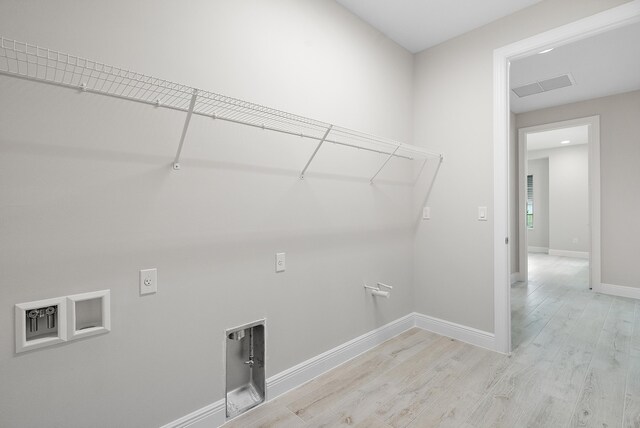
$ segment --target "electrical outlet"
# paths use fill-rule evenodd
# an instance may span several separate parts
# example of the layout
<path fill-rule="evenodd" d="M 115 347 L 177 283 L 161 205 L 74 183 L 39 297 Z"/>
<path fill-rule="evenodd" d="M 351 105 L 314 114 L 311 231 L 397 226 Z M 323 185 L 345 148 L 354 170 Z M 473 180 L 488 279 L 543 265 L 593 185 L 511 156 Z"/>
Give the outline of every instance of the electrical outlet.
<path fill-rule="evenodd" d="M 276 253 L 276 266 L 275 271 L 278 272 L 284 272 L 286 268 L 286 266 L 285 253 Z"/>
<path fill-rule="evenodd" d="M 140 295 L 151 294 L 157 292 L 157 268 L 150 269 L 140 270 Z"/>

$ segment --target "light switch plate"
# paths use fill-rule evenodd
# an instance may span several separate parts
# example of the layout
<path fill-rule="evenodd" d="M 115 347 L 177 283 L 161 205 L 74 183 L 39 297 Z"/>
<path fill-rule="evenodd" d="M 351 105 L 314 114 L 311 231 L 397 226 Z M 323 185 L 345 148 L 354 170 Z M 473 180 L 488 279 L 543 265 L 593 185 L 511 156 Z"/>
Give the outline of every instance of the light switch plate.
<path fill-rule="evenodd" d="M 478 220 L 481 221 L 487 221 L 487 207 L 480 206 L 479 208 L 478 206 Z"/>
<path fill-rule="evenodd" d="M 286 266 L 285 253 L 276 253 L 276 264 L 275 271 L 278 272 L 284 272 L 286 268 Z"/>
<path fill-rule="evenodd" d="M 427 220 L 430 219 L 430 207 L 423 207 L 423 211 L 422 218 L 423 220 Z"/>
<path fill-rule="evenodd" d="M 140 270 L 140 295 L 152 294 L 157 292 L 157 268 L 150 269 Z"/>

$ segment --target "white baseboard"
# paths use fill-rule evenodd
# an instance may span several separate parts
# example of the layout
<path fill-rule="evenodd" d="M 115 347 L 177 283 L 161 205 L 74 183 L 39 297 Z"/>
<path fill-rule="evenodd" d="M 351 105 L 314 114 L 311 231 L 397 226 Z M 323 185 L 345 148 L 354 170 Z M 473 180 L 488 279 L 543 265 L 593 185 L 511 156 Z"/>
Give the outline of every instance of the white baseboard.
<path fill-rule="evenodd" d="M 473 345 L 491 350 L 496 350 L 495 334 L 473 328 L 448 321 L 421 314 L 414 313 L 417 327 L 445 336 L 465 342 Z"/>
<path fill-rule="evenodd" d="M 549 249 L 548 254 L 554 256 L 559 256 L 576 258 L 580 258 L 589 259 L 589 252 L 573 251 L 565 250 Z"/>
<path fill-rule="evenodd" d="M 548 254 L 549 252 L 549 248 L 545 247 L 541 247 L 529 246 L 527 248 L 528 252 L 533 253 L 543 253 Z"/>
<path fill-rule="evenodd" d="M 209 405 L 195 411 L 174 421 L 162 426 L 161 428 L 217 428 L 224 424 L 226 420 L 226 408 L 225 399 L 221 399 Z"/>
<path fill-rule="evenodd" d="M 521 281 L 520 276 L 520 272 L 514 272 L 516 273 L 511 273 L 510 278 L 510 283 L 512 284 L 516 282 Z"/>
<path fill-rule="evenodd" d="M 602 283 L 602 284 L 594 286 L 594 291 L 599 293 L 617 296 L 631 298 L 636 299 L 640 299 L 640 288 L 624 286 Z"/>
<path fill-rule="evenodd" d="M 311 380 L 411 328 L 416 327 L 487 349 L 495 350 L 495 338 L 494 334 L 440 319 L 416 313 L 411 313 L 401 318 L 347 342 L 271 377 L 266 380 L 267 386 L 267 399 L 271 400 L 304 384 Z M 217 428 L 226 422 L 225 400 L 221 399 L 213 403 L 161 427 L 162 428 Z"/>

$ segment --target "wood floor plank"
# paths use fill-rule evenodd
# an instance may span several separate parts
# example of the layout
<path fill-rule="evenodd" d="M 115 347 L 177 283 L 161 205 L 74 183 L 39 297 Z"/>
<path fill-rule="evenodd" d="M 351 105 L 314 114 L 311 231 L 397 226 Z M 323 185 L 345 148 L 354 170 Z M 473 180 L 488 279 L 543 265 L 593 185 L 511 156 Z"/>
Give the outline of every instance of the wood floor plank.
<path fill-rule="evenodd" d="M 445 428 L 452 428 L 461 426 L 468 418 L 480 402 L 483 396 L 482 395 L 460 386 L 453 386 L 442 393 L 439 398 L 432 407 L 423 410 L 417 416 L 407 427 L 413 428 L 436 427 Z"/>
<path fill-rule="evenodd" d="M 374 416 L 370 416 L 370 417 L 356 425 L 356 428 L 390 428 L 390 426 L 384 423 Z"/>
<path fill-rule="evenodd" d="M 307 421 L 316 415 L 333 408 L 352 390 L 356 389 L 373 378 L 377 377 L 379 373 L 385 371 L 391 364 L 393 359 L 387 355 L 375 353 L 373 357 L 352 368 L 350 371 L 342 370 L 342 376 L 334 378 L 328 383 L 301 397 L 295 399 L 286 405 L 292 412 L 305 421 Z"/>
<path fill-rule="evenodd" d="M 544 359 L 535 364 L 519 364 L 516 360 L 508 367 L 503 378 L 499 381 L 493 389 L 480 403 L 466 421 L 469 426 L 480 427 L 515 427 L 517 422 L 524 414 L 527 406 L 531 405 L 535 398 L 541 395 L 541 379 L 551 366 L 551 362 Z"/>
<path fill-rule="evenodd" d="M 394 384 L 388 382 L 384 383 L 376 381 L 369 383 L 363 387 L 350 393 L 340 404 L 333 409 L 325 412 L 307 421 L 307 425 L 319 428 L 342 427 L 349 427 L 358 425 L 363 423 L 375 415 L 375 410 L 381 406 L 389 400 L 393 400 L 396 395 L 400 392 L 398 387 Z"/>
<path fill-rule="evenodd" d="M 514 348 L 522 345 L 526 345 L 529 341 L 533 340 L 543 329 L 554 315 L 565 303 L 564 296 L 568 294 L 568 289 L 550 296 L 533 311 L 520 320 L 516 319 L 512 319 L 512 343 Z"/>
<path fill-rule="evenodd" d="M 571 419 L 571 408 L 573 403 L 566 401 L 550 395 L 543 394 L 533 398 L 529 405 L 524 407 L 523 412 L 520 418 L 514 426 L 534 428 L 565 427 Z"/>
<path fill-rule="evenodd" d="M 614 299 L 604 295 L 596 295 L 590 300 L 578 322 L 569 335 L 564 337 L 565 343 L 557 354 L 543 385 L 543 391 L 547 394 L 575 403 L 583 386 L 585 378 L 593 357 L 597 343 Z"/>
<path fill-rule="evenodd" d="M 480 349 L 476 349 L 472 352 L 479 357 L 475 363 L 471 362 L 466 365 L 459 368 L 456 373 L 457 380 L 453 388 L 461 388 L 479 395 L 483 396 L 487 395 L 504 376 L 508 367 L 512 362 L 512 357 L 499 354 L 491 351 Z"/>
<path fill-rule="evenodd" d="M 376 352 L 386 355 L 394 359 L 394 365 L 398 365 L 407 360 L 412 358 L 416 355 L 422 353 L 431 348 L 433 343 L 442 339 L 442 336 L 414 327 L 401 335 L 385 342 L 376 348 Z"/>
<path fill-rule="evenodd" d="M 540 359 L 544 359 L 553 360 L 562 347 L 569 341 L 574 333 L 575 329 L 580 327 L 586 307 L 593 298 L 593 293 L 585 292 L 576 292 L 570 291 L 564 297 L 562 306 L 551 316 L 544 328 L 540 330 L 538 334 L 527 342 L 521 344 L 518 348 L 514 350 L 514 357 L 521 363 L 529 362 L 533 363 Z M 603 325 L 599 325 L 598 332 Z M 601 321 L 604 323 L 604 316 Z"/>
<path fill-rule="evenodd" d="M 485 355 L 473 346 L 455 341 L 451 341 L 453 347 L 429 370 L 417 375 L 412 382 L 399 384 L 404 386 L 393 400 L 386 403 L 377 409 L 376 415 L 393 427 L 403 427 L 408 425 L 426 408 L 432 408 L 453 386 L 459 379 L 458 374 L 463 371 L 466 367 L 473 366 Z"/>
<path fill-rule="evenodd" d="M 640 427 L 640 302 L 636 302 L 634 322 L 632 337 L 630 345 L 630 363 L 626 381 L 625 405 L 624 409 L 623 424 L 624 428 L 636 428 Z"/>
<path fill-rule="evenodd" d="M 270 427 L 301 427 L 305 423 L 288 409 L 280 405 L 273 405 L 271 402 L 264 405 L 238 417 L 226 423 L 223 428 L 247 428 Z"/>
<path fill-rule="evenodd" d="M 299 428 L 304 427 L 304 422 L 294 414 L 285 408 L 280 408 L 277 413 L 264 417 L 252 425 L 244 425 L 245 428 L 271 428 L 275 427 L 282 428 Z"/>
<path fill-rule="evenodd" d="M 628 299 L 618 298 L 614 301 L 604 326 L 588 371 L 580 397 L 574 410 L 571 426 L 584 427 L 621 426 L 623 419 L 626 383 L 628 371 L 630 345 L 635 312 L 635 304 Z"/>

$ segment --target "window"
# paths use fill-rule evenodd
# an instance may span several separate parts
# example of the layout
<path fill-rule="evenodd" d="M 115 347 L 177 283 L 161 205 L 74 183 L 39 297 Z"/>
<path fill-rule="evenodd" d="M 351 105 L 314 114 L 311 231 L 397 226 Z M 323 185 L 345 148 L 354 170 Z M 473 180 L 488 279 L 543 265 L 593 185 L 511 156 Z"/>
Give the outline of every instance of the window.
<path fill-rule="evenodd" d="M 527 190 L 526 213 L 526 225 L 528 229 L 533 229 L 533 175 L 527 175 Z"/>

